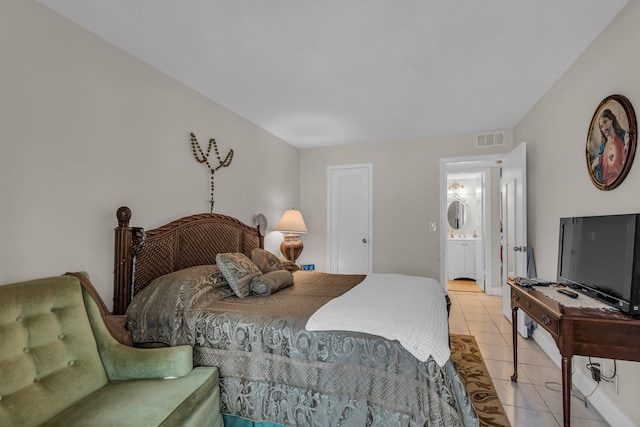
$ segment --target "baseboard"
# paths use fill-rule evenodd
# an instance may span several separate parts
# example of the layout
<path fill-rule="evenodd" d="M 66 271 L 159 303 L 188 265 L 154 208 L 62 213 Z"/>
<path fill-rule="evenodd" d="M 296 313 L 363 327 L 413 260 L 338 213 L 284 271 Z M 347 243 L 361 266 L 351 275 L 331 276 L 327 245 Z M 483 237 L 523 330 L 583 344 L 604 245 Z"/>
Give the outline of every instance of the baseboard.
<path fill-rule="evenodd" d="M 600 414 L 611 426 L 622 427 L 637 427 L 637 424 L 628 418 L 615 404 L 607 395 L 598 388 L 588 399 L 589 404 L 593 406 Z M 533 338 L 540 347 L 552 360 L 558 367 L 561 367 L 561 355 L 551 335 L 541 328 L 537 328 L 533 334 Z M 591 393 L 595 387 L 595 383 L 579 369 L 575 369 L 572 375 L 573 386 L 581 392 L 585 396 Z"/>
<path fill-rule="evenodd" d="M 488 288 L 484 291 L 487 295 L 496 296 L 502 296 L 503 290 L 502 292 L 502 287 L 486 287 Z"/>

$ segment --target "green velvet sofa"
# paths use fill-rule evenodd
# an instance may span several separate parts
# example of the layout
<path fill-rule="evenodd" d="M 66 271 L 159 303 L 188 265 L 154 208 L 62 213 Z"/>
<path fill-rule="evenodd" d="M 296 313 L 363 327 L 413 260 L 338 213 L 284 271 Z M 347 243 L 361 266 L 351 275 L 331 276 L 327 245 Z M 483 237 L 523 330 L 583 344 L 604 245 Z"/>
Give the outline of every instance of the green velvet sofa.
<path fill-rule="evenodd" d="M 104 325 L 96 303 L 82 287 L 78 279 L 70 276 L 60 276 L 0 286 L 0 426 L 148 426 L 222 426 L 217 368 L 192 367 L 192 348 L 187 346 L 153 349 L 140 349 L 124 346 L 113 339 Z"/>

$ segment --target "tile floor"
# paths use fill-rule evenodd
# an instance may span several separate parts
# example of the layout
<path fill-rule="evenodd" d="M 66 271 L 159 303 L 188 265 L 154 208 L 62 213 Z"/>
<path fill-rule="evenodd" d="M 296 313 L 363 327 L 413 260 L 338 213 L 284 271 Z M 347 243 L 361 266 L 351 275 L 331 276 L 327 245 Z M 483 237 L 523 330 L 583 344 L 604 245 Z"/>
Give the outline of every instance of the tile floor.
<path fill-rule="evenodd" d="M 509 380 L 513 370 L 511 323 L 502 315 L 502 298 L 478 292 L 468 292 L 450 289 L 449 293 L 452 303 L 450 318 L 450 333 L 467 334 L 475 337 L 507 415 L 513 427 L 558 427 L 562 425 L 561 371 L 533 340 L 520 337 L 518 344 L 519 353 L 518 382 L 514 383 Z M 572 426 L 581 427 L 610 427 L 594 408 L 585 406 L 577 397 L 572 397 Z M 549 382 L 557 383 L 545 386 Z"/>

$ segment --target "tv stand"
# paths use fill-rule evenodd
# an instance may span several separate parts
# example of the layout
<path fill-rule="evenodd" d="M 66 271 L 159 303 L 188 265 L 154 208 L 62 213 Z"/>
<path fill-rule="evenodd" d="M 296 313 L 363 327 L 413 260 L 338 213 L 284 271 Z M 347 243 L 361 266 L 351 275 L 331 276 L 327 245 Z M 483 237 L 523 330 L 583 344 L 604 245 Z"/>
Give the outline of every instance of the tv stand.
<path fill-rule="evenodd" d="M 516 383 L 518 377 L 517 366 L 518 359 L 517 340 L 517 311 L 521 309 L 532 318 L 551 335 L 559 349 L 561 354 L 563 409 L 564 427 L 570 427 L 570 403 L 572 383 L 572 356 L 578 355 L 640 362 L 640 319 L 617 312 L 566 307 L 547 297 L 535 289 L 524 289 L 509 279 L 512 313 L 512 328 L 514 372 L 510 379 Z"/>

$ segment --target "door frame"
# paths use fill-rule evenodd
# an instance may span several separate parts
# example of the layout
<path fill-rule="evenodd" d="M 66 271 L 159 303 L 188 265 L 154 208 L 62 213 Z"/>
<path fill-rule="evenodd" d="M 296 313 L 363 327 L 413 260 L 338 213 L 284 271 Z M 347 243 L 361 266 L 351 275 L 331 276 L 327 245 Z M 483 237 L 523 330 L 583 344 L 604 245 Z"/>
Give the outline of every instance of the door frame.
<path fill-rule="evenodd" d="M 482 236 L 489 236 L 493 223 L 493 213 L 489 201 L 494 193 L 489 193 L 491 186 L 487 183 L 490 169 L 500 166 L 502 160 L 508 153 L 502 154 L 445 158 L 440 159 L 440 221 L 441 225 L 440 230 L 440 281 L 448 289 L 448 280 L 446 254 L 447 233 L 446 229 L 447 195 L 447 177 L 448 173 L 481 172 L 486 176 L 483 182 L 483 205 Z M 479 279 L 485 282 L 484 291 L 489 295 L 502 296 L 501 278 L 498 280 L 500 287 L 493 286 L 495 276 L 500 276 L 500 272 L 494 272 L 487 260 L 494 260 L 492 244 L 492 239 L 484 237 L 482 241 L 482 247 L 478 248 L 485 253 L 483 266 L 476 266 Z"/>
<path fill-rule="evenodd" d="M 446 176 L 448 191 L 451 180 L 463 182 L 473 179 L 479 184 L 476 188 L 481 188 L 480 197 L 476 198 L 475 211 L 480 221 L 476 221 L 476 230 L 480 231 L 479 238 L 475 241 L 477 248 L 475 252 L 474 262 L 475 280 L 477 287 L 484 292 L 486 286 L 484 269 L 479 269 L 478 266 L 485 266 L 485 252 L 483 244 L 491 234 L 485 231 L 491 228 L 487 217 L 491 212 L 491 207 L 487 199 L 487 181 L 491 174 L 490 168 L 471 169 L 455 167 L 447 171 Z M 448 214 L 449 198 L 447 193 L 446 203 L 447 217 L 444 221 L 443 225 L 445 228 L 448 223 Z M 445 245 L 445 250 L 446 258 L 450 257 L 448 239 Z M 447 280 L 450 276 L 449 267 L 450 262 L 447 262 Z"/>

